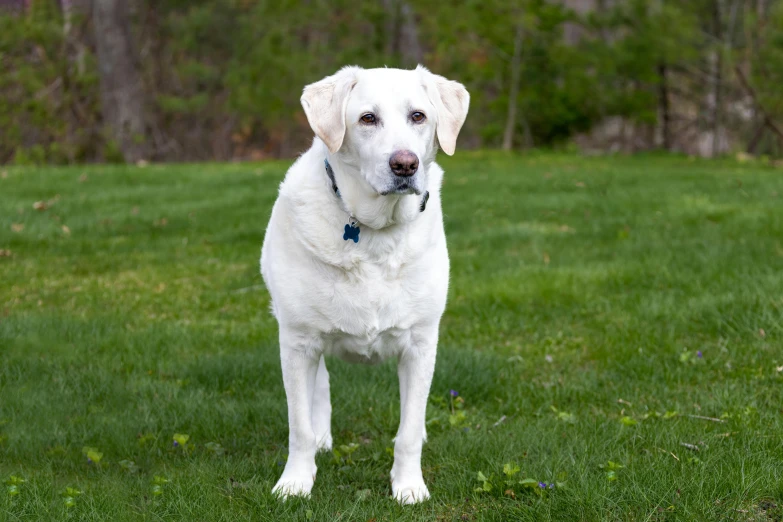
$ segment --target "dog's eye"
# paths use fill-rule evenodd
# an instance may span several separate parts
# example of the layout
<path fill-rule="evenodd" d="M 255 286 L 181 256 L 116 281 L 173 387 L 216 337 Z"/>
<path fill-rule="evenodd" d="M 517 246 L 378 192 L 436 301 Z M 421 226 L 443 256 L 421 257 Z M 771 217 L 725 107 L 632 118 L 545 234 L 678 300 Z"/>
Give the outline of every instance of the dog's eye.
<path fill-rule="evenodd" d="M 425 114 L 421 112 L 417 111 L 411 114 L 411 120 L 415 123 L 419 123 L 423 122 L 426 118 Z"/>
<path fill-rule="evenodd" d="M 377 120 L 375 115 L 371 113 L 368 113 L 361 116 L 360 120 L 362 123 L 371 125 L 376 123 Z"/>

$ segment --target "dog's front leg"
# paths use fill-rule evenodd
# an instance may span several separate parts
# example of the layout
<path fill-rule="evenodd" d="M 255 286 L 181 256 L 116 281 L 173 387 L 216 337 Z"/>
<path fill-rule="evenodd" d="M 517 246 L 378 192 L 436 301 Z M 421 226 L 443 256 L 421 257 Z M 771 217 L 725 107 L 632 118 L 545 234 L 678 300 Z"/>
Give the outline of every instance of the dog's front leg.
<path fill-rule="evenodd" d="M 310 343 L 303 343 L 295 335 L 287 336 L 281 330 L 281 359 L 283 379 L 287 398 L 289 427 L 289 455 L 282 475 L 272 491 L 284 499 L 291 495 L 309 496 L 313 485 L 317 469 L 315 464 L 316 440 L 312 422 L 312 402 L 318 366 L 321 355 Z"/>
<path fill-rule="evenodd" d="M 434 331 L 430 330 L 423 336 L 412 334 L 411 345 L 399 356 L 398 373 L 401 390 L 401 419 L 394 447 L 394 462 L 391 472 L 392 494 L 401 504 L 410 504 L 420 502 L 429 498 L 429 492 L 424 482 L 421 467 L 421 458 L 427 401 L 435 364 L 437 340 L 437 324 Z"/>

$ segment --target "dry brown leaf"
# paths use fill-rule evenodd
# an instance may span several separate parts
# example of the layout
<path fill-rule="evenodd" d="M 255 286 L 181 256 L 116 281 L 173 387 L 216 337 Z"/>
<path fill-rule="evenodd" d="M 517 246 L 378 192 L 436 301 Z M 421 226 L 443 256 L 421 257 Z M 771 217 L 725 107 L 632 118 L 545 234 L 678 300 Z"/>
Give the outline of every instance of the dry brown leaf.
<path fill-rule="evenodd" d="M 71 233 L 71 231 L 69 227 L 65 225 L 62 225 L 61 229 L 66 235 L 70 235 Z"/>
<path fill-rule="evenodd" d="M 760 329 L 759 330 L 759 334 L 763 339 L 766 335 L 765 330 L 762 328 Z"/>
<path fill-rule="evenodd" d="M 10 257 L 12 256 L 12 252 L 10 250 L 6 249 L 0 249 L 0 257 Z"/>
<path fill-rule="evenodd" d="M 11 226 L 12 231 L 15 232 L 21 232 L 24 228 L 24 224 L 18 223 L 13 223 Z"/>
<path fill-rule="evenodd" d="M 48 207 L 47 203 L 43 201 L 38 201 L 33 204 L 33 207 L 35 210 L 42 211 L 46 210 Z"/>

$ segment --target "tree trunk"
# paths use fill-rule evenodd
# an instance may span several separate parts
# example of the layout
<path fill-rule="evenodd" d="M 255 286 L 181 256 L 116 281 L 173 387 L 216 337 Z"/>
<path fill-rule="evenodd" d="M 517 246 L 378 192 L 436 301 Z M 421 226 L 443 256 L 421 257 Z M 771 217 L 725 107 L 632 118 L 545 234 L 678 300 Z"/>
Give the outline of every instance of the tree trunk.
<path fill-rule="evenodd" d="M 660 125 L 662 145 L 665 151 L 670 151 L 672 144 L 670 126 L 670 120 L 671 122 L 669 99 L 667 71 L 666 65 L 662 63 L 658 65 L 658 72 L 660 80 L 659 87 L 659 109 L 661 121 Z"/>
<path fill-rule="evenodd" d="M 69 73 L 72 51 L 74 44 L 74 40 L 72 30 L 73 8 L 72 0 L 62 0 L 61 4 L 63 17 L 63 33 L 65 45 L 65 53 L 66 59 L 61 77 L 63 81 L 64 90 L 66 94 L 72 89 L 71 78 Z M 73 111 L 69 111 L 65 119 L 65 152 L 68 157 L 69 163 L 74 163 L 75 159 L 73 143 L 75 142 L 75 131 L 77 126 L 74 122 Z"/>
<path fill-rule="evenodd" d="M 503 138 L 502 149 L 508 151 L 512 150 L 513 146 L 513 139 L 517 116 L 517 109 L 519 86 L 521 71 L 521 61 L 523 34 L 523 28 L 521 22 L 516 29 L 514 39 L 514 46 L 511 65 L 511 79 L 509 87 L 509 99 L 506 124 Z"/>
<path fill-rule="evenodd" d="M 764 20 L 767 15 L 767 0 L 757 0 L 757 4 L 756 7 L 758 20 Z"/>
<path fill-rule="evenodd" d="M 418 28 L 415 14 L 409 3 L 403 2 L 400 7 L 401 15 L 401 20 L 399 44 L 400 55 L 404 66 L 412 67 L 419 64 L 423 61 L 423 53 L 418 34 Z"/>
<path fill-rule="evenodd" d="M 401 0 L 383 0 L 382 4 L 385 12 L 384 26 L 385 38 L 384 50 L 386 55 L 390 57 L 394 55 L 399 56 L 403 66 L 412 67 L 422 62 L 423 58 L 423 52 L 418 33 L 418 27 L 414 11 L 409 3 Z"/>
<path fill-rule="evenodd" d="M 723 60 L 721 46 L 714 51 L 713 60 L 713 87 L 712 100 L 713 102 L 711 120 L 711 133 L 712 137 L 711 152 L 710 156 L 714 158 L 720 153 L 721 147 L 720 139 L 721 135 L 721 119 L 722 97 L 721 89 L 723 80 L 722 75 Z M 713 0 L 713 19 L 716 41 L 723 43 L 722 21 L 720 0 Z"/>
<path fill-rule="evenodd" d="M 747 154 L 755 154 L 756 148 L 762 137 L 764 133 L 766 126 L 766 119 L 757 128 L 750 140 L 746 148 Z"/>
<path fill-rule="evenodd" d="M 396 47 L 396 41 L 397 33 L 396 29 L 397 25 L 397 4 L 396 0 L 382 0 L 382 4 L 385 12 L 384 21 L 384 33 L 385 38 L 384 47 L 384 53 L 386 57 L 390 57 L 394 54 Z"/>
<path fill-rule="evenodd" d="M 73 8 L 73 4 L 72 0 L 62 0 L 61 4 L 63 16 L 63 30 L 66 41 L 69 37 L 71 32 L 72 24 Z"/>
<path fill-rule="evenodd" d="M 147 145 L 144 92 L 142 83 L 131 40 L 130 23 L 127 0 L 93 0 L 93 18 L 99 70 L 102 112 L 103 120 L 111 138 L 116 142 L 126 162 L 134 162 L 147 158 Z"/>

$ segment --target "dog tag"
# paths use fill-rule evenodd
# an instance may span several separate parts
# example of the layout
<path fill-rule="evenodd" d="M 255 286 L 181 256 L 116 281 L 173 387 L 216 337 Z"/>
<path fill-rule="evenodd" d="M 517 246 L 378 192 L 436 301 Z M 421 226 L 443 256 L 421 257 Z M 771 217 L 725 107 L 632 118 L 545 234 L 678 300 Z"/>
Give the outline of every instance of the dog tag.
<path fill-rule="evenodd" d="M 358 243 L 359 239 L 360 228 L 352 224 L 346 224 L 344 231 L 343 239 L 347 241 L 352 239 L 356 243 Z"/>

